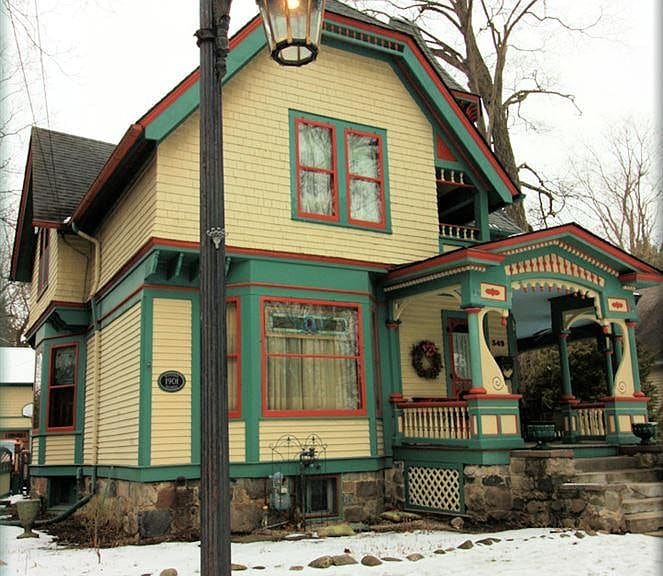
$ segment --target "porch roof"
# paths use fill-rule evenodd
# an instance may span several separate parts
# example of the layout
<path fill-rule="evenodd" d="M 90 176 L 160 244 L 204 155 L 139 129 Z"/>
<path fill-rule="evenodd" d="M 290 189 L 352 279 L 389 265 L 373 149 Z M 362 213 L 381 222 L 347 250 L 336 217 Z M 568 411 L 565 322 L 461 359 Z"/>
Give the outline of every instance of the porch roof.
<path fill-rule="evenodd" d="M 623 250 L 599 237 L 577 224 L 570 223 L 559 226 L 532 232 L 515 235 L 507 238 L 483 243 L 395 267 L 385 278 L 384 285 L 387 289 L 405 283 L 424 283 L 429 279 L 437 279 L 442 274 L 450 274 L 457 270 L 459 272 L 478 266 L 482 269 L 501 264 L 513 254 L 556 245 L 595 264 L 615 271 L 622 284 L 638 288 L 654 285 L 663 282 L 663 271 L 629 254 Z"/>

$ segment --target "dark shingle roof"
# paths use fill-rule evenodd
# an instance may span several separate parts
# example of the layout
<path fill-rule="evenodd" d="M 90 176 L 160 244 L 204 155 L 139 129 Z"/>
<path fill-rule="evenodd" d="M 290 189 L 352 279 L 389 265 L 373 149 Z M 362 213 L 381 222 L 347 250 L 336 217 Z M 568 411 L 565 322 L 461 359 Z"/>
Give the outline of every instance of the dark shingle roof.
<path fill-rule="evenodd" d="M 405 33 L 413 37 L 417 44 L 440 76 L 447 87 L 454 90 L 466 91 L 466 89 L 456 82 L 442 67 L 427 45 L 418 27 L 413 23 L 407 20 L 400 18 L 392 18 L 386 23 L 358 10 L 351 7 L 337 0 L 327 0 L 326 5 L 326 10 L 344 16 L 387 29 L 393 30 Z"/>
<path fill-rule="evenodd" d="M 500 233 L 506 236 L 522 233 L 526 231 L 521 228 L 502 210 L 498 210 L 489 214 L 489 225 L 491 229 Z"/>
<path fill-rule="evenodd" d="M 32 199 L 33 219 L 38 220 L 61 222 L 73 214 L 76 208 L 114 149 L 115 145 L 99 141 L 34 127 L 31 136 L 32 172 Z"/>

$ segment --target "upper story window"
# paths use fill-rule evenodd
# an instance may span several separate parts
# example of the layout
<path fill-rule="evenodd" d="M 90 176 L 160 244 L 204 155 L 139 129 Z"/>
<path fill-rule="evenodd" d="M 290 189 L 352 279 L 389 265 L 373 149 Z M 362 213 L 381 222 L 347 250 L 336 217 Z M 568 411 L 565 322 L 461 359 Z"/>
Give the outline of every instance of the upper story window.
<path fill-rule="evenodd" d="M 48 285 L 49 266 L 50 256 L 49 257 L 50 249 L 50 230 L 47 228 L 42 228 L 39 232 L 39 258 L 38 281 L 38 293 L 41 293 Z"/>
<path fill-rule="evenodd" d="M 263 349 L 264 415 L 359 415 L 365 413 L 363 384 L 363 361 L 359 305 L 316 301 L 268 298 L 263 300 Z"/>
<path fill-rule="evenodd" d="M 77 345 L 67 345 L 65 346 L 55 346 L 51 348 L 50 366 L 48 384 L 48 392 L 47 431 L 58 431 L 73 430 L 75 426 L 75 397 L 77 361 Z"/>
<path fill-rule="evenodd" d="M 291 111 L 291 149 L 295 155 L 292 168 L 293 196 L 293 219 L 318 221 L 350 227 L 367 228 L 390 233 L 386 156 L 386 132 L 381 129 L 368 127 L 337 120 Z"/>

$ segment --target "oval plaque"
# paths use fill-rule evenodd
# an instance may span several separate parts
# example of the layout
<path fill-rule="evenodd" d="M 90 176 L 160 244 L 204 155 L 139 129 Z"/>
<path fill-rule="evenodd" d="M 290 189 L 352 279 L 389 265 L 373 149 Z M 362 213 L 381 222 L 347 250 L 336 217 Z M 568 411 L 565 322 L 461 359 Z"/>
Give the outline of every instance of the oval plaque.
<path fill-rule="evenodd" d="M 158 380 L 158 385 L 160 389 L 166 392 L 178 392 L 184 387 L 186 380 L 183 374 L 177 371 L 167 371 L 160 374 Z"/>

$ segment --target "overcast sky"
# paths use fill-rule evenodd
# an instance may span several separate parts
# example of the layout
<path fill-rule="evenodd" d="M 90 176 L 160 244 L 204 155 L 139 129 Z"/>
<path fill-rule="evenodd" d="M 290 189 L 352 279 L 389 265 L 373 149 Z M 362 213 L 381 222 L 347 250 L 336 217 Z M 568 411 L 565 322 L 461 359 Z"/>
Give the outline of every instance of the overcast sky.
<path fill-rule="evenodd" d="M 198 26 L 198 2 L 194 0 L 37 0 L 12 0 L 27 5 L 27 20 L 17 11 L 3 22 L 3 40 L 8 50 L 15 50 L 14 29 L 19 38 L 30 98 L 27 93 L 22 73 L 12 75 L 13 88 L 17 91 L 11 102 L 12 111 L 27 125 L 34 124 L 56 130 L 116 143 L 129 126 L 198 65 L 199 52 L 193 35 Z M 515 134 L 516 156 L 558 174 L 563 173 L 569 155 L 580 142 L 599 143 L 606 127 L 631 117 L 642 122 L 654 122 L 656 117 L 658 72 L 657 0 L 554 0 L 555 8 L 594 15 L 600 7 L 608 17 L 598 39 L 578 38 L 562 35 L 546 42 L 545 67 L 564 90 L 574 93 L 582 115 L 571 105 L 553 99 L 543 100 L 528 109 L 529 115 L 547 128 L 538 134 L 521 128 Z M 231 18 L 231 31 L 237 30 L 257 12 L 254 0 L 234 0 Z M 28 22 L 35 36 L 35 3 L 39 9 L 39 29 L 45 54 L 41 60 L 26 44 L 22 22 Z M 15 142 L 12 156 L 21 173 L 24 164 L 29 131 L 25 130 Z"/>

